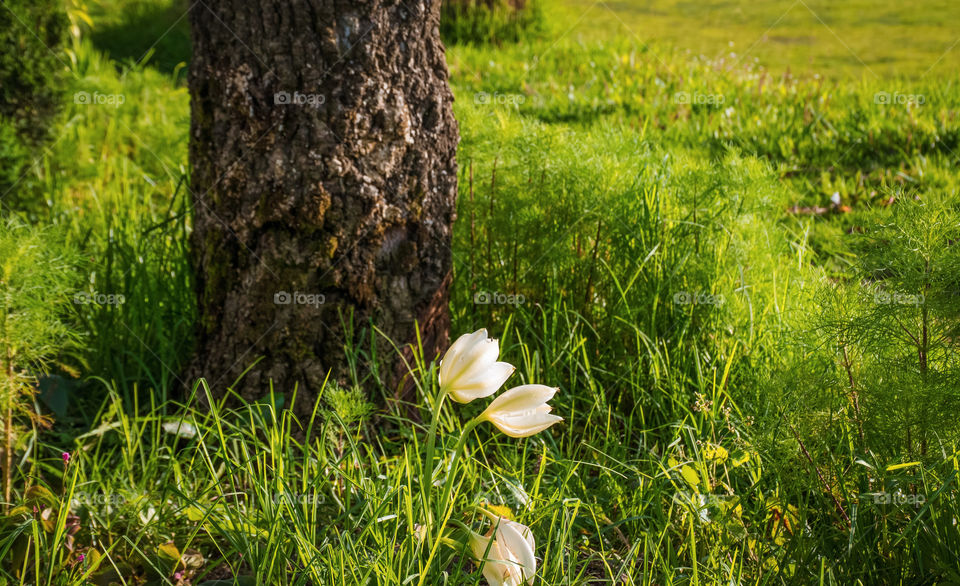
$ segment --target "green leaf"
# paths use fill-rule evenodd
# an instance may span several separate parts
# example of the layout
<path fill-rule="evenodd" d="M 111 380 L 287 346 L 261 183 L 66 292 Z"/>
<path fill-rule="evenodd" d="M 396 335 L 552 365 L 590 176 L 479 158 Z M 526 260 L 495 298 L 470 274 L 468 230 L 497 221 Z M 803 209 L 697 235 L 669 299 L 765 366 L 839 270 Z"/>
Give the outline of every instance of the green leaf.
<path fill-rule="evenodd" d="M 181 555 L 176 545 L 172 542 L 168 542 L 158 546 L 157 553 L 161 560 L 175 563 L 179 562 Z"/>
<path fill-rule="evenodd" d="M 44 487 L 39 485 L 35 485 L 28 487 L 25 493 L 25 504 L 30 505 L 45 505 L 49 507 L 55 507 L 59 504 L 59 500 L 51 491 Z"/>
<path fill-rule="evenodd" d="M 922 462 L 917 461 L 915 462 L 903 463 L 889 466 L 885 469 L 888 472 L 897 470 L 917 466 Z"/>
<path fill-rule="evenodd" d="M 684 465 L 681 469 L 681 474 L 685 481 L 692 487 L 696 488 L 700 484 L 700 480 L 699 476 L 696 472 L 692 467 L 688 465 Z"/>

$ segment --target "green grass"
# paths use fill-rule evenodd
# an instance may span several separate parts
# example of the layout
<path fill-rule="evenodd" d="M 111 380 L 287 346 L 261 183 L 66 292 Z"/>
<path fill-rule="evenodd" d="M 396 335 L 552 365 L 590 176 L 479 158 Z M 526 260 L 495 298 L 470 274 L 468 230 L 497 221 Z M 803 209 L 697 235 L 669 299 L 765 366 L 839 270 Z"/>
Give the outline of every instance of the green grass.
<path fill-rule="evenodd" d="M 950 24 L 960 18 L 960 6 L 948 0 L 924 0 L 907 4 L 895 0 L 871 1 L 788 0 L 732 1 L 625 0 L 595 2 L 591 0 L 559 0 L 554 7 L 559 29 L 574 40 L 608 39 L 614 36 L 630 38 L 641 44 L 667 44 L 695 56 L 703 55 L 732 65 L 757 64 L 778 74 L 788 70 L 806 75 L 818 74 L 834 78 L 855 79 L 901 78 L 935 80 L 941 75 L 952 75 L 960 62 L 957 30 Z"/>
<path fill-rule="evenodd" d="M 550 405 L 566 421 L 529 439 L 513 440 L 484 424 L 467 432 L 463 459 L 451 461 L 465 426 L 487 401 L 432 410 L 438 391 L 436 364 L 420 356 L 412 366 L 418 390 L 410 405 L 375 395 L 363 384 L 325 388 L 311 421 L 293 420 L 289 388 L 240 407 L 201 406 L 207 387 L 190 380 L 195 395 L 176 403 L 176 378 L 190 350 L 195 311 L 186 247 L 190 223 L 185 188 L 189 99 L 176 66 L 119 64 L 88 39 L 76 46 L 68 97 L 79 91 L 126 97 L 119 107 L 67 101 L 49 153 L 33 173 L 45 196 L 29 219 L 56 227 L 84 260 L 74 263 L 84 293 L 124 295 L 123 305 L 75 305 L 68 320 L 82 341 L 60 357 L 72 398 L 65 414 L 41 437 L 15 482 L 15 510 L 0 523 L 0 581 L 34 584 L 123 583 L 200 584 L 242 577 L 250 584 L 478 584 L 483 580 L 465 549 L 440 539 L 439 519 L 450 518 L 448 538 L 461 539 L 457 523 L 481 530 L 476 505 L 488 504 L 530 526 L 537 540 L 538 584 L 862 584 L 960 580 L 960 468 L 956 412 L 958 184 L 956 172 L 958 79 L 945 74 L 842 81 L 844 66 L 821 78 L 773 75 L 755 66 L 686 56 L 683 45 L 619 37 L 602 20 L 584 19 L 585 32 L 500 46 L 454 46 L 448 52 L 461 132 L 459 218 L 454 231 L 453 335 L 486 327 L 501 343 L 501 359 L 518 366 L 508 385 L 539 383 L 560 387 Z M 353 364 L 369 355 L 371 332 L 360 332 L 346 346 Z M 880 92 L 924 96 L 924 104 L 877 103 Z M 703 5 L 683 5 L 685 30 L 700 28 Z M 837 30 L 862 27 L 845 7 L 832 14 Z M 439 421 L 434 463 L 426 461 L 429 421 Z M 925 304 L 878 302 L 877 295 L 924 296 Z M 768 14 L 762 4 L 739 16 L 745 27 Z M 186 423 L 195 435 L 170 433 Z M 172 15 L 163 5 L 143 12 Z"/>

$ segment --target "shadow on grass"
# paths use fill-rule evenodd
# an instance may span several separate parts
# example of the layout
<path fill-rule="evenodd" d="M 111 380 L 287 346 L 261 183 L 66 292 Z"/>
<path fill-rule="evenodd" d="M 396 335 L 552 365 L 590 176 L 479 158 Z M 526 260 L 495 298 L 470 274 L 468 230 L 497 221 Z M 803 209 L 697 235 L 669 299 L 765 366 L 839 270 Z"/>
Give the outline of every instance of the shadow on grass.
<path fill-rule="evenodd" d="M 186 0 L 174 0 L 162 2 L 138 1 L 123 5 L 116 16 L 101 18 L 91 35 L 94 45 L 115 60 L 122 63 L 148 64 L 164 72 L 173 73 L 181 63 L 187 64 L 192 56 L 188 12 L 190 5 Z M 179 77 L 186 74 L 182 69 Z"/>

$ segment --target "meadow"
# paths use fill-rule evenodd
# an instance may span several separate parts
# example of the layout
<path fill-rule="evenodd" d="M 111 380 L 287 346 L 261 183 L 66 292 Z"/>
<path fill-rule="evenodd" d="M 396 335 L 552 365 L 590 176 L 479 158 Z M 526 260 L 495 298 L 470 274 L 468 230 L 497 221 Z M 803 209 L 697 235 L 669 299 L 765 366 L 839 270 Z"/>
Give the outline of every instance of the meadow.
<path fill-rule="evenodd" d="M 639 44 L 666 44 L 696 56 L 705 55 L 712 59 L 725 58 L 745 63 L 759 63 L 776 72 L 788 70 L 805 75 L 820 75 L 835 79 L 934 78 L 955 72 L 960 60 L 955 50 L 958 40 L 956 27 L 952 24 L 960 15 L 960 6 L 947 0 L 927 0 L 912 4 L 886 0 L 848 0 L 841 2 L 822 0 L 760 0 L 755 2 L 651 0 L 599 1 L 587 0 L 563 0 L 552 5 L 563 32 L 579 40 L 601 40 L 615 35 L 634 39 Z"/>
<path fill-rule="evenodd" d="M 9 377 L 6 397 L 37 379 L 37 393 L 24 400 L 45 417 L 24 416 L 17 447 L 20 461 L 0 529 L 0 584 L 481 584 L 484 579 L 464 540 L 469 530 L 486 531 L 490 514 L 525 524 L 536 538 L 536 584 L 900 584 L 960 582 L 960 359 L 960 180 L 960 89 L 949 24 L 954 4 L 934 1 L 879 11 L 862 21 L 863 3 L 799 2 L 781 23 L 798 42 L 761 42 L 744 58 L 729 54 L 751 46 L 783 9 L 773 3 L 568 2 L 543 8 L 543 25 L 512 42 L 450 38 L 447 55 L 461 132 L 458 218 L 454 231 L 453 338 L 485 327 L 515 371 L 508 386 L 537 383 L 560 388 L 549 404 L 565 421 L 524 440 L 472 422 L 485 405 L 443 403 L 435 357 L 417 356 L 412 368 L 418 394 L 403 404 L 360 368 L 349 386 L 329 384 L 309 421 L 297 421 L 287 409 L 291 390 L 276 389 L 254 404 L 198 403 L 218 381 L 180 381 L 196 317 L 186 237 L 190 230 L 187 155 L 190 99 L 183 80 L 190 44 L 179 3 L 69 3 L 72 28 L 62 54 L 64 97 L 47 145 L 3 198 L 5 221 L 0 230 L 0 347 L 25 348 L 31 380 Z M 358 329 L 345 343 L 352 365 L 370 359 L 372 332 Z M 738 27 L 727 26 L 725 6 L 734 6 Z M 810 14 L 821 13 L 845 46 Z"/>

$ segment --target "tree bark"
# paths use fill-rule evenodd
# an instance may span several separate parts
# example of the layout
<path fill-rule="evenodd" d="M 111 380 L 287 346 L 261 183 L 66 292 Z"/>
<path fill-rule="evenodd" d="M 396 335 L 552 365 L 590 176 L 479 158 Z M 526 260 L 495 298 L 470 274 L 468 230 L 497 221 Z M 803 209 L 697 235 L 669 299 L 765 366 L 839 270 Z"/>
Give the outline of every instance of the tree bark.
<path fill-rule="evenodd" d="M 418 321 L 428 360 L 447 342 L 449 323 L 447 305 L 452 263 L 451 228 L 455 216 L 458 128 L 453 114 L 444 49 L 439 37 L 439 0 L 204 0 L 191 10 L 193 53 L 189 80 L 192 113 L 190 154 L 194 225 L 192 245 L 200 319 L 195 357 L 187 372 L 188 384 L 203 376 L 219 394 L 255 361 L 259 360 L 234 388 L 247 400 L 265 396 L 271 387 L 288 395 L 298 386 L 297 413 L 308 414 L 326 377 L 348 383 L 343 323 L 351 320 L 358 329 L 373 323 L 400 345 L 413 342 Z M 402 372 L 393 350 L 381 342 L 378 352 L 381 379 L 396 388 Z"/>

